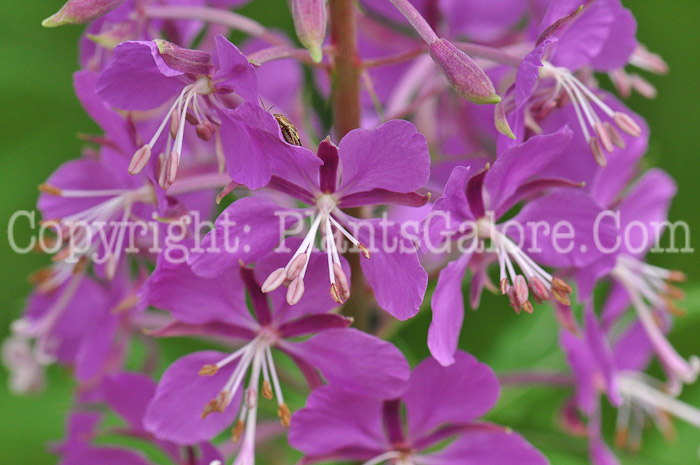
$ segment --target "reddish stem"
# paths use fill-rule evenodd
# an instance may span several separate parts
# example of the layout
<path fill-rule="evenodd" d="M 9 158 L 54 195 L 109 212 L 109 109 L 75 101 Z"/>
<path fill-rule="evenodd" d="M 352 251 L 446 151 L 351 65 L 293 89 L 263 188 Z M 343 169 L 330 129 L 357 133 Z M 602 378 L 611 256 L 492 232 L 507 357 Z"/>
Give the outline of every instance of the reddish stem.
<path fill-rule="evenodd" d="M 331 39 L 335 50 L 333 65 L 334 81 L 333 97 L 335 130 L 338 140 L 350 131 L 359 127 L 360 123 L 360 74 L 361 64 L 357 53 L 356 20 L 354 8 L 355 0 L 330 0 Z M 352 292 L 343 309 L 345 314 L 354 318 L 354 326 L 365 331 L 369 325 L 369 313 L 373 305 L 373 301 L 366 289 L 366 285 L 360 265 L 361 255 L 356 253 L 348 253 L 346 257 L 351 265 L 351 284 Z M 361 217 L 360 209 L 350 209 L 346 212 L 355 217 Z"/>

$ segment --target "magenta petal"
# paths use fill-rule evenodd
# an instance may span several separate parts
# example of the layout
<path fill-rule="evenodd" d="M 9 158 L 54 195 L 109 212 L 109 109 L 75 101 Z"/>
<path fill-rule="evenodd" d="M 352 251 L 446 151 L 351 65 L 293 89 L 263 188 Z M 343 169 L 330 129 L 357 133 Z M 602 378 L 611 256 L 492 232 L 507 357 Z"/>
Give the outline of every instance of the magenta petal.
<path fill-rule="evenodd" d="M 101 99 L 98 96 L 95 89 L 99 74 L 93 71 L 83 70 L 73 74 L 73 83 L 76 94 L 87 114 L 96 121 L 105 132 L 107 137 L 124 151 L 130 155 L 136 148 L 133 141 L 134 137 L 129 132 L 127 128 L 127 123 L 123 116 L 114 110 Z"/>
<path fill-rule="evenodd" d="M 106 377 L 100 386 L 100 390 L 107 404 L 131 425 L 135 430 L 141 430 L 144 416 L 148 405 L 155 393 L 156 385 L 154 381 L 147 376 L 137 373 L 122 373 Z"/>
<path fill-rule="evenodd" d="M 296 355 L 319 370 L 329 384 L 336 384 L 348 391 L 384 398 L 396 398 L 406 389 L 410 370 L 407 362 L 402 353 L 392 344 L 352 328 L 345 329 L 332 329 L 321 332 L 307 340 L 299 343 L 285 343 L 283 348 Z"/>
<path fill-rule="evenodd" d="M 159 383 L 154 397 L 147 409 L 144 419 L 144 428 L 159 438 L 185 445 L 193 444 L 211 439 L 232 423 L 238 411 L 242 395 L 238 392 L 224 413 L 213 412 L 202 420 L 202 412 L 207 403 L 217 397 L 236 366 L 235 362 L 224 367 L 212 376 L 201 376 L 197 373 L 205 364 L 214 364 L 228 355 L 214 350 L 190 354 L 177 360 L 165 371 Z"/>
<path fill-rule="evenodd" d="M 246 197 L 235 202 L 220 214 L 215 223 L 215 229 L 206 235 L 202 242 L 200 251 L 193 251 L 188 260 L 195 274 L 206 277 L 215 277 L 227 270 L 238 268 L 240 259 L 246 264 L 251 263 L 275 249 L 282 239 L 281 228 L 288 229 L 298 222 L 302 217 L 302 212 L 295 216 L 296 211 L 280 207 L 268 200 L 254 197 Z"/>
<path fill-rule="evenodd" d="M 361 266 L 367 280 L 374 292 L 378 305 L 399 320 L 405 320 L 414 316 L 418 312 L 426 291 L 428 279 L 427 273 L 419 262 L 415 248 L 408 238 L 403 237 L 398 224 L 393 224 L 383 227 L 381 218 L 373 220 L 363 220 L 359 223 L 357 239 L 371 251 L 371 257 L 367 259 L 361 256 Z"/>
<path fill-rule="evenodd" d="M 584 413 L 589 414 L 593 412 L 597 404 L 597 395 L 594 383 L 595 371 L 596 367 L 590 353 L 586 347 L 584 341 L 578 336 L 573 335 L 570 331 L 561 330 L 559 337 L 559 342 L 566 356 L 568 363 L 575 378 L 576 386 L 575 402 L 578 407 Z"/>
<path fill-rule="evenodd" d="M 289 444 L 308 455 L 315 456 L 331 455 L 335 452 L 355 452 L 354 456 L 359 460 L 367 460 L 388 450 L 390 446 L 384 434 L 381 416 L 382 400 L 347 392 L 340 386 L 323 386 L 313 391 L 307 400 L 306 407 L 293 414 L 289 435 Z"/>
<path fill-rule="evenodd" d="M 497 160 L 487 174 L 484 182 L 486 191 L 490 199 L 488 209 L 496 211 L 496 218 L 504 213 L 500 209 L 501 205 L 505 202 L 524 184 L 533 177 L 537 175 L 547 166 L 563 154 L 572 137 L 573 133 L 568 126 L 564 126 L 555 133 L 532 137 L 522 144 L 513 147 L 500 154 Z"/>
<path fill-rule="evenodd" d="M 638 256 L 642 255 L 660 239 L 663 229 L 658 227 L 666 220 L 671 201 L 677 191 L 676 184 L 668 174 L 658 169 L 652 169 L 643 176 L 626 196 L 619 207 L 620 214 L 621 231 L 629 234 L 622 242 L 624 251 L 632 255 Z M 633 223 L 637 226 L 631 227 Z"/>
<path fill-rule="evenodd" d="M 471 255 L 466 253 L 442 269 L 439 275 L 436 287 L 431 300 L 432 320 L 428 334 L 428 344 L 431 354 L 443 366 L 451 365 L 454 361 L 454 354 L 457 349 L 464 316 L 464 302 L 462 284 Z"/>
<path fill-rule="evenodd" d="M 235 110 L 219 111 L 219 115 L 222 121 L 221 135 L 223 148 L 226 159 L 227 171 L 233 180 L 252 189 L 263 187 L 269 183 L 273 174 L 277 175 L 288 181 L 304 186 L 317 185 L 318 171 L 321 161 L 314 153 L 304 147 L 288 144 L 283 138 L 278 124 L 272 114 L 253 104 L 247 102 L 238 106 Z"/>
<path fill-rule="evenodd" d="M 607 1 L 608 7 L 614 16 L 614 27 L 611 27 L 606 41 L 599 53 L 591 60 L 591 64 L 594 69 L 598 71 L 607 71 L 624 67 L 628 62 L 632 54 L 638 45 L 636 38 L 637 24 L 633 14 L 618 1 Z"/>
<path fill-rule="evenodd" d="M 353 321 L 339 314 L 320 314 L 318 315 L 311 315 L 299 318 L 283 324 L 279 328 L 279 333 L 282 338 L 289 338 L 316 333 L 329 329 L 342 328 L 348 328 Z"/>
<path fill-rule="evenodd" d="M 472 172 L 469 167 L 457 166 L 452 171 L 446 184 L 442 195 L 435 203 L 430 213 L 422 223 L 421 227 L 423 231 L 421 235 L 423 242 L 421 248 L 427 248 L 438 247 L 443 244 L 446 239 L 445 234 L 458 231 L 461 223 L 465 221 L 474 220 L 472 213 L 468 206 L 466 194 L 466 186 Z"/>
<path fill-rule="evenodd" d="M 173 322 L 164 326 L 148 331 L 148 335 L 155 337 L 170 337 L 193 336 L 216 337 L 230 339 L 253 340 L 257 333 L 252 329 L 219 322 L 212 322 L 200 324 L 194 324 L 179 322 Z"/>
<path fill-rule="evenodd" d="M 497 401 L 500 390 L 497 378 L 492 370 L 486 365 L 477 361 L 472 355 L 459 351 L 455 355 L 455 363 L 445 368 L 432 358 L 426 359 L 413 369 L 410 380 L 410 387 L 403 396 L 406 407 L 408 428 L 408 436 L 414 440 L 420 439 L 438 426 L 448 423 L 465 425 L 489 411 Z"/>
<path fill-rule="evenodd" d="M 231 89 L 246 101 L 251 102 L 258 103 L 258 86 L 256 76 L 255 69 L 249 61 L 247 57 L 241 53 L 239 49 L 222 35 L 217 35 L 215 38 L 218 62 L 218 70 L 213 79 L 215 87 L 220 86 Z"/>
<path fill-rule="evenodd" d="M 151 41 L 125 42 L 116 47 L 113 52 L 113 60 L 102 73 L 97 82 L 96 90 L 99 96 L 111 105 L 121 110 L 146 110 L 158 107 L 167 100 L 178 95 L 187 83 L 186 78 L 180 77 L 183 73 L 168 67 L 159 55 L 157 44 Z"/>
<path fill-rule="evenodd" d="M 196 275 L 187 263 L 171 263 L 164 254 L 160 254 L 156 268 L 147 281 L 141 291 L 141 296 L 147 304 L 156 308 L 169 311 L 174 318 L 182 322 L 200 324 L 214 321 L 225 322 L 247 327 L 254 323 L 246 305 L 243 284 L 238 274 L 233 271 L 227 271 L 217 278 L 206 278 Z"/>
<path fill-rule="evenodd" d="M 642 324 L 638 322 L 634 322 L 622 333 L 615 343 L 613 349 L 615 356 L 615 362 L 619 370 L 624 371 L 632 371 L 641 372 L 645 371 L 649 364 L 654 353 L 654 349 L 645 329 Z"/>
<path fill-rule="evenodd" d="M 427 183 L 430 173 L 430 157 L 426 140 L 409 121 L 393 120 L 385 123 L 373 130 L 357 129 L 351 131 L 340 141 L 339 151 L 343 172 L 343 178 L 338 189 L 344 195 L 357 192 L 368 191 L 379 188 L 400 193 L 407 193 L 419 189 Z M 410 170 L 404 169 L 410 165 Z"/>
<path fill-rule="evenodd" d="M 445 448 L 427 456 L 425 463 L 434 465 L 548 465 L 549 463 L 546 457 L 516 432 L 497 431 L 473 431 L 459 437 Z"/>
<path fill-rule="evenodd" d="M 526 251 L 531 258 L 542 265 L 560 267 L 584 267 L 600 259 L 614 247 L 617 232 L 612 217 L 600 216 L 602 209 L 586 194 L 574 189 L 559 189 L 547 195 L 526 204 L 514 220 L 523 225 L 525 239 L 521 248 Z M 512 239 L 519 243 L 519 232 L 510 227 L 508 232 Z M 543 227 L 536 228 L 531 226 L 544 220 L 549 226 L 549 232 Z M 561 238 L 568 233 L 570 238 Z M 564 226 L 557 229 L 557 223 Z"/>
<path fill-rule="evenodd" d="M 79 381 L 88 382 L 99 376 L 106 367 L 111 358 L 120 357 L 123 344 L 115 342 L 115 334 L 120 323 L 119 316 L 112 313 L 110 309 L 105 308 L 101 315 L 94 311 L 89 320 L 89 325 L 85 329 L 83 338 L 75 359 L 75 376 Z"/>
<path fill-rule="evenodd" d="M 359 192 L 345 196 L 340 200 L 339 207 L 344 208 L 348 208 L 372 205 L 401 205 L 415 207 L 422 207 L 429 201 L 430 197 L 426 195 L 417 192 L 403 193 L 397 193 L 381 189 L 373 189 L 375 190 L 364 192 Z"/>
<path fill-rule="evenodd" d="M 619 392 L 617 380 L 617 368 L 612 350 L 607 340 L 606 335 L 600 326 L 593 310 L 592 304 L 588 303 L 584 311 L 584 315 L 585 341 L 593 356 L 597 364 L 599 373 L 604 379 L 606 392 L 611 403 L 618 407 L 622 402 Z"/>

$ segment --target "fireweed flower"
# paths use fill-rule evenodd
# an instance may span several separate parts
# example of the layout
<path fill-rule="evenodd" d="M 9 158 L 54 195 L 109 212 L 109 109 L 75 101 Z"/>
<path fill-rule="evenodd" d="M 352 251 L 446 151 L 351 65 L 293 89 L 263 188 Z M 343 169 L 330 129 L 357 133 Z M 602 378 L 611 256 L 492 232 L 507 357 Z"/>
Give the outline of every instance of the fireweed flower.
<path fill-rule="evenodd" d="M 291 445 L 307 455 L 300 463 L 307 464 L 338 460 L 362 461 L 364 465 L 395 464 L 399 465 L 436 464 L 446 465 L 471 463 L 539 465 L 548 463 L 545 457 L 519 435 L 508 428 L 476 420 L 494 406 L 499 395 L 498 381 L 492 370 L 467 353 L 457 352 L 455 365 L 445 368 L 431 359 L 424 360 L 411 372 L 410 387 L 400 397 L 387 400 L 357 395 L 348 395 L 336 386 L 320 387 L 309 396 L 306 407 L 294 414 L 289 438 Z M 448 445 L 441 447 L 448 440 L 452 440 Z M 405 417 L 401 414 L 405 407 Z"/>
<path fill-rule="evenodd" d="M 659 429 L 668 437 L 672 431 L 669 415 L 681 419 L 700 428 L 700 411 L 678 400 L 675 395 L 668 392 L 669 387 L 641 372 L 646 367 L 653 352 L 652 344 L 641 324 L 634 323 L 624 328 L 614 340 L 601 327 L 590 303 L 586 303 L 584 314 L 584 329 L 581 336 L 576 336 L 567 330 L 560 333 L 560 342 L 566 354 L 576 382 L 576 406 L 590 418 L 591 454 L 595 464 L 616 463 L 603 461 L 612 457 L 602 441 L 599 429 L 600 416 L 599 393 L 604 392 L 611 403 L 618 408 L 617 433 L 616 443 L 620 446 L 629 445 L 636 449 L 639 445 L 643 426 L 647 417 L 652 419 Z"/>
<path fill-rule="evenodd" d="M 334 234 L 338 232 L 363 253 L 362 268 L 380 307 L 399 319 L 408 319 L 417 313 L 427 286 L 427 275 L 419 262 L 412 242 L 403 236 L 397 224 L 382 225 L 382 219 L 357 220 L 340 209 L 387 204 L 424 205 L 428 197 L 415 192 L 429 179 L 430 159 L 426 142 L 410 122 L 395 120 L 386 123 L 373 130 L 356 129 L 348 133 L 336 148 L 328 138 L 319 145 L 318 155 L 323 164 L 316 170 L 289 170 L 283 175 L 273 177 L 269 187 L 311 207 L 302 209 L 283 208 L 261 197 L 251 197 L 238 200 L 218 217 L 215 230 L 205 237 L 201 248 L 214 251 L 193 253 L 189 260 L 195 273 L 205 276 L 214 276 L 237 265 L 239 260 L 249 264 L 275 248 L 281 241 L 281 233 L 295 226 L 307 215 L 312 216 L 312 224 L 302 242 L 287 263 L 270 274 L 262 285 L 263 292 L 270 292 L 288 282 L 287 302 L 293 306 L 304 295 L 305 275 L 310 268 L 309 259 L 319 233 L 327 258 L 327 287 L 336 302 L 341 303 L 349 297 L 349 281 L 340 268 L 339 253 Z M 231 244 L 240 239 L 235 250 L 222 250 L 222 244 Z"/>
<path fill-rule="evenodd" d="M 235 98 L 256 102 L 258 95 L 254 69 L 243 54 L 222 36 L 218 36 L 216 40 L 217 52 L 215 58 L 207 52 L 182 48 L 164 40 L 126 42 L 115 48 L 113 61 L 101 74 L 97 86 L 98 95 L 114 107 L 124 110 L 151 110 L 174 98 L 149 142 L 136 151 L 129 166 L 129 172 L 133 174 L 140 172 L 146 165 L 156 144 L 165 131 L 169 132 L 165 151 L 159 159 L 158 176 L 160 185 L 166 189 L 174 182 L 182 154 L 186 123 L 194 124 L 198 137 L 208 141 L 217 131 L 220 121 L 216 114 L 225 99 Z"/>
<path fill-rule="evenodd" d="M 556 109 L 569 103 L 573 106 L 577 123 L 597 163 L 604 166 L 607 161 L 606 152 L 611 153 L 622 144 L 620 131 L 635 137 L 641 135 L 641 127 L 627 111 L 613 109 L 606 101 L 606 95 L 596 88 L 595 81 L 586 73 L 590 69 L 601 71 L 610 70 L 624 65 L 637 45 L 635 37 L 636 24 L 629 11 L 623 8 L 618 0 L 590 2 L 581 8 L 578 1 L 553 2 L 545 14 L 534 50 L 525 57 L 519 67 L 514 85 L 503 105 L 505 113 L 512 113 L 510 124 L 519 140 L 526 136 L 526 128 L 538 133 L 542 131 L 539 122 L 545 119 Z"/>
<path fill-rule="evenodd" d="M 68 365 L 75 361 L 92 311 L 104 304 L 105 298 L 98 284 L 91 280 L 84 278 L 84 272 L 80 272 L 63 285 L 47 293 L 36 291 L 30 298 L 23 317 L 14 321 L 11 328 L 12 335 L 3 342 L 3 361 L 11 375 L 11 387 L 17 391 L 24 393 L 41 389 L 44 382 L 44 367 L 57 361 Z"/>
<path fill-rule="evenodd" d="M 500 271 L 500 292 L 507 295 L 515 311 L 533 312 L 530 295 L 538 302 L 552 298 L 568 305 L 571 289 L 568 284 L 546 271 L 542 265 L 561 267 L 583 267 L 597 258 L 593 225 L 601 209 L 586 193 L 566 189 L 532 200 L 509 222 L 497 223 L 500 218 L 516 204 L 542 194 L 549 189 L 562 186 L 574 187 L 579 184 L 564 179 L 539 177 L 539 172 L 559 157 L 571 138 L 571 131 L 565 126 L 557 133 L 535 137 L 501 154 L 492 166 L 475 173 L 468 167 L 457 167 L 453 171 L 440 198 L 423 224 L 423 241 L 429 250 L 437 251 L 441 246 L 457 244 L 459 256 L 441 271 L 432 300 L 433 319 L 428 336 L 428 344 L 434 357 L 444 365 L 452 364 L 463 317 L 462 280 L 470 263 L 480 265 L 472 281 L 472 305 L 477 305 L 481 289 L 488 281 L 484 268 L 494 261 L 486 259 L 489 255 L 496 255 Z M 542 221 L 552 225 L 560 221 L 568 222 L 575 234 L 575 244 L 564 254 L 543 229 L 534 229 L 528 225 Z M 608 244 L 610 231 L 603 226 L 598 239 Z M 484 243 L 491 240 L 492 248 L 484 249 Z M 522 229 L 509 227 L 513 223 L 520 225 Z"/>
<path fill-rule="evenodd" d="M 580 292 L 585 300 L 590 296 L 596 283 L 609 276 L 613 281 L 607 310 L 603 315 L 603 325 L 609 329 L 620 320 L 631 305 L 646 332 L 667 376 L 672 392 L 680 392 L 680 383 L 693 383 L 700 372 L 700 359 L 694 355 L 687 361 L 676 352 L 659 327 L 658 322 L 661 314 L 683 316 L 683 312 L 675 302 L 683 297 L 683 292 L 674 284 L 685 279 L 683 273 L 654 266 L 645 262 L 645 254 L 659 242 L 667 221 L 667 213 L 676 190 L 675 182 L 663 171 L 656 169 L 650 170 L 625 191 L 625 185 L 628 178 L 623 170 L 601 173 L 590 191 L 594 199 L 605 205 L 610 204 L 614 209 L 609 212 L 616 215 L 615 226 L 619 233 L 618 245 L 590 266 L 577 270 L 576 277 Z"/>
<path fill-rule="evenodd" d="M 155 438 L 143 428 L 143 420 L 148 404 L 152 400 L 157 384 L 144 374 L 123 372 L 107 376 L 86 395 L 82 398 L 68 419 L 67 436 L 64 441 L 52 447 L 52 451 L 61 457 L 61 465 L 70 465 L 118 463 L 134 465 L 151 465 L 155 463 L 140 451 L 130 449 L 128 445 L 116 445 L 100 443 L 101 437 L 107 435 L 111 438 L 118 437 L 136 439 L 150 442 L 176 465 L 207 465 L 216 460 L 222 460 L 222 456 L 216 448 L 208 442 L 203 441 L 183 447 L 177 444 Z M 124 425 L 117 428 L 108 428 L 101 426 L 104 415 L 93 410 L 103 406 L 107 407 L 119 417 Z"/>
<path fill-rule="evenodd" d="M 285 402 L 279 369 L 272 352 L 281 352 L 289 356 L 312 388 L 319 386 L 323 379 L 350 392 L 381 396 L 396 396 L 405 389 L 409 368 L 401 353 L 391 344 L 350 328 L 350 319 L 329 312 L 336 304 L 326 292 L 322 277 L 324 257 L 317 253 L 310 255 L 309 287 L 299 305 L 291 306 L 285 302 L 283 292 L 262 293 L 258 280 L 278 267 L 282 257 L 273 253 L 258 261 L 254 270 L 244 266 L 213 279 L 202 278 L 192 273 L 187 264 L 173 265 L 162 259 L 145 290 L 145 300 L 156 307 L 167 309 L 177 321 L 151 333 L 157 336 L 200 335 L 240 347 L 227 353 L 216 351 L 195 352 L 174 362 L 163 375 L 145 418 L 145 427 L 158 437 L 183 444 L 209 439 L 233 423 L 233 440 L 243 439 L 236 463 L 253 463 L 256 425 L 260 397 L 277 400 L 277 413 L 284 425 L 288 427 L 291 413 Z M 252 314 L 246 305 L 244 287 L 252 303 Z M 350 273 L 346 263 L 344 273 Z"/>

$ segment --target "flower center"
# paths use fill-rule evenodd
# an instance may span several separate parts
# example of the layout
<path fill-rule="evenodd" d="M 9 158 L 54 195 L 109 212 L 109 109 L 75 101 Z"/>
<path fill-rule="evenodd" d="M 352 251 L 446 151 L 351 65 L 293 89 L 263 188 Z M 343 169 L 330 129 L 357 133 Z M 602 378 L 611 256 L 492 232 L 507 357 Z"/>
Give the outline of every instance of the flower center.
<path fill-rule="evenodd" d="M 159 155 L 158 174 L 158 183 L 166 190 L 175 180 L 180 161 L 184 139 L 184 130 L 186 121 L 196 126 L 197 135 L 207 142 L 215 132 L 220 123 L 209 109 L 206 98 L 202 103 L 198 97 L 206 97 L 213 93 L 212 85 L 209 77 L 203 75 L 195 82 L 184 87 L 164 117 L 149 143 L 141 147 L 134 153 L 129 168 L 129 174 L 138 174 L 148 163 L 153 148 L 168 124 L 170 136 L 167 140 L 166 150 Z"/>
<path fill-rule="evenodd" d="M 365 258 L 370 258 L 370 251 L 364 246 L 334 218 L 333 213 L 336 209 L 337 202 L 331 194 L 325 194 L 318 197 L 314 211 L 315 217 L 307 234 L 285 267 L 273 271 L 266 279 L 261 287 L 264 293 L 269 293 L 285 283 L 289 285 L 286 298 L 289 305 L 294 305 L 300 301 L 304 292 L 304 286 L 303 282 L 319 230 L 323 238 L 325 252 L 327 256 L 328 271 L 330 286 L 330 295 L 339 305 L 350 297 L 350 289 L 348 279 L 342 268 L 337 242 L 334 233 L 334 229 L 342 234 L 350 242 L 360 250 Z"/>
<path fill-rule="evenodd" d="M 477 222 L 476 234 L 479 241 L 483 241 L 487 239 L 491 240 L 498 258 L 500 274 L 500 290 L 503 295 L 508 295 L 511 304 L 517 313 L 523 310 L 530 313 L 534 310 L 529 300 L 529 286 L 534 298 L 538 302 L 549 300 L 551 295 L 565 305 L 570 305 L 569 295 L 572 291 L 571 287 L 562 280 L 553 276 L 546 271 L 531 258 L 513 241 L 505 234 L 501 232 L 489 217 L 481 217 Z M 515 264 L 519 268 L 520 274 L 516 270 Z"/>
<path fill-rule="evenodd" d="M 280 382 L 270 348 L 277 344 L 280 335 L 272 328 L 263 327 L 255 338 L 241 348 L 214 364 L 203 366 L 199 372 L 200 376 L 212 376 L 221 368 L 237 361 L 237 365 L 218 396 L 207 403 L 202 412 L 202 419 L 214 411 L 222 412 L 229 406 L 238 391 L 244 384 L 249 372 L 248 385 L 243 392 L 243 399 L 239 415 L 232 432 L 232 441 L 237 442 L 245 431 L 244 444 L 252 445 L 255 441 L 255 430 L 257 414 L 258 392 L 262 393 L 263 397 L 269 400 L 276 396 L 278 407 L 278 415 L 284 426 L 289 426 L 291 415 L 289 408 L 285 404 Z M 261 374 L 263 379 L 261 388 L 259 390 Z"/>

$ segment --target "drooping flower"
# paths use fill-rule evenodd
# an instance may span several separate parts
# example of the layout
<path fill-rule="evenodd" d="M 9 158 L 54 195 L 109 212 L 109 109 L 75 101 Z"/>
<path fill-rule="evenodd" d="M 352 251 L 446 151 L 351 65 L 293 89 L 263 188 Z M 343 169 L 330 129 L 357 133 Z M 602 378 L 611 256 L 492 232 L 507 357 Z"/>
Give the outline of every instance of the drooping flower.
<path fill-rule="evenodd" d="M 315 390 L 308 399 L 306 407 L 294 414 L 289 438 L 291 445 L 307 454 L 301 463 L 308 464 L 336 460 L 362 461 L 366 465 L 386 463 L 401 465 L 428 464 L 454 465 L 475 464 L 503 465 L 514 463 L 525 465 L 548 464 L 546 458 L 519 435 L 508 428 L 477 420 L 494 406 L 499 395 L 498 381 L 492 370 L 467 353 L 457 352 L 455 365 L 445 368 L 432 359 L 426 359 L 412 371 L 408 390 L 399 397 L 387 400 L 347 393 L 335 386 L 327 386 Z"/>
<path fill-rule="evenodd" d="M 263 283 L 263 291 L 269 292 L 288 282 L 287 302 L 294 305 L 304 293 L 304 277 L 310 266 L 308 260 L 314 247 L 317 235 L 321 233 L 328 262 L 328 286 L 335 301 L 341 303 L 349 297 L 350 289 L 340 267 L 338 246 L 334 234 L 339 233 L 363 253 L 362 268 L 380 307 L 400 319 L 411 318 L 419 309 L 427 284 L 427 275 L 420 265 L 412 242 L 402 234 L 399 226 L 379 219 L 358 220 L 340 209 L 387 204 L 423 205 L 428 197 L 415 192 L 428 180 L 430 160 L 426 141 L 409 122 L 397 120 L 388 122 L 373 130 L 356 129 L 347 134 L 337 147 L 327 139 L 318 146 L 318 157 L 324 163 L 317 169 L 292 169 L 273 178 L 269 187 L 309 206 L 302 209 L 281 207 L 266 199 L 258 197 L 244 198 L 234 203 L 217 218 L 216 229 L 205 237 L 201 248 L 214 251 L 193 254 L 190 259 L 194 272 L 206 276 L 214 276 L 237 265 L 239 260 L 250 263 L 277 247 L 283 238 L 281 234 L 295 226 L 300 231 L 302 218 L 309 215 L 313 221 L 307 234 L 286 265 L 274 271 Z M 237 244 L 237 247 L 222 248 L 222 244 Z"/>
<path fill-rule="evenodd" d="M 395 396 L 404 390 L 408 376 L 408 366 L 400 352 L 391 344 L 348 327 L 351 321 L 342 316 L 328 312 L 336 305 L 324 289 L 322 276 L 324 259 L 318 252 L 310 256 L 309 286 L 299 305 L 291 306 L 285 302 L 283 292 L 263 294 L 258 281 L 278 266 L 282 257 L 273 253 L 258 261 L 254 270 L 244 266 L 213 279 L 202 278 L 192 273 L 186 264 L 175 265 L 162 259 L 145 289 L 144 300 L 157 307 L 167 309 L 177 321 L 151 333 L 160 337 L 191 335 L 204 336 L 238 348 L 228 352 L 206 351 L 193 353 L 174 362 L 163 375 L 145 418 L 145 428 L 161 438 L 180 443 L 189 443 L 211 438 L 232 424 L 234 441 L 244 437 L 236 463 L 253 463 L 256 426 L 260 397 L 277 400 L 279 418 L 288 427 L 291 413 L 285 402 L 279 371 L 273 353 L 280 351 L 290 357 L 312 388 L 319 386 L 323 379 L 350 392 Z M 252 314 L 246 305 L 244 287 L 252 303 Z"/>

